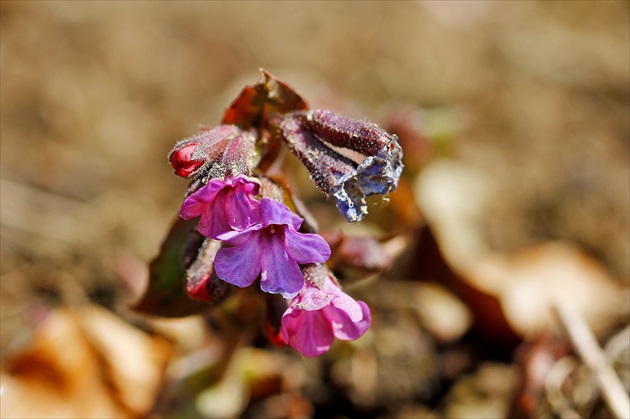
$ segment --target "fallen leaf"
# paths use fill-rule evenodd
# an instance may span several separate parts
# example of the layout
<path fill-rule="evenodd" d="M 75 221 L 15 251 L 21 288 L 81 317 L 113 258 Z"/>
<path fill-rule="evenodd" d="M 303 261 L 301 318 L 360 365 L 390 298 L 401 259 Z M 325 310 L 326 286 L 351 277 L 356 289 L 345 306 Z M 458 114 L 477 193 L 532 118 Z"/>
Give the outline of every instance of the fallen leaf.
<path fill-rule="evenodd" d="M 145 417 L 150 411 L 161 386 L 165 368 L 171 352 L 170 345 L 163 339 L 146 335 L 104 309 L 93 306 L 77 310 L 61 309 L 53 312 L 39 325 L 29 346 L 22 351 L 8 358 L 1 373 L 0 396 L 1 416 L 14 418 L 23 417 L 101 418 L 106 417 Z"/>
<path fill-rule="evenodd" d="M 518 251 L 500 253 L 492 250 L 482 234 L 480 221 L 485 215 L 486 201 L 492 198 L 492 181 L 481 169 L 453 161 L 441 160 L 431 164 L 423 171 L 416 184 L 416 198 L 429 224 L 420 239 L 421 243 L 417 251 L 419 260 L 427 261 L 425 265 L 416 265 L 416 276 L 427 277 L 421 270 L 432 270 L 438 280 L 462 299 L 474 313 L 476 329 L 490 339 L 499 335 L 507 342 L 518 343 L 508 336 L 513 333 L 520 338 L 556 327 L 551 308 L 558 299 L 570 299 L 596 333 L 605 331 L 619 316 L 622 300 L 619 295 L 622 290 L 602 265 L 571 243 L 557 241 L 536 244 Z M 424 254 L 431 253 L 431 262 Z"/>

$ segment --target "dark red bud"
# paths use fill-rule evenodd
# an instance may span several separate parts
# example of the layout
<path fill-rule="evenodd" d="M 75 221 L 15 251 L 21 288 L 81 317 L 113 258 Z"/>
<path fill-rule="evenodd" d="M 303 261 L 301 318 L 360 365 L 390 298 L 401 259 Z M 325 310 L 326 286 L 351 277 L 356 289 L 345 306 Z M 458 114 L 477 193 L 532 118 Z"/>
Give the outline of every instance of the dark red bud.
<path fill-rule="evenodd" d="M 192 155 L 197 148 L 198 144 L 194 143 L 190 143 L 179 149 L 174 150 L 171 154 L 169 160 L 177 175 L 183 177 L 188 177 L 204 164 L 204 160 L 193 160 Z"/>
<path fill-rule="evenodd" d="M 377 125 L 373 123 L 361 121 L 346 117 L 327 110 L 310 110 L 306 111 L 295 112 L 294 115 L 303 120 L 305 125 L 320 138 L 333 145 L 354 150 L 368 156 L 376 155 L 379 151 L 392 142 L 395 137 L 383 130 Z"/>
<path fill-rule="evenodd" d="M 218 304 L 226 297 L 229 290 L 229 284 L 219 278 L 213 268 L 214 264 L 214 259 L 221 246 L 221 242 L 210 239 L 205 239 L 198 252 L 193 262 L 188 268 L 186 272 L 185 283 L 185 288 L 187 293 L 190 298 L 212 304 Z"/>

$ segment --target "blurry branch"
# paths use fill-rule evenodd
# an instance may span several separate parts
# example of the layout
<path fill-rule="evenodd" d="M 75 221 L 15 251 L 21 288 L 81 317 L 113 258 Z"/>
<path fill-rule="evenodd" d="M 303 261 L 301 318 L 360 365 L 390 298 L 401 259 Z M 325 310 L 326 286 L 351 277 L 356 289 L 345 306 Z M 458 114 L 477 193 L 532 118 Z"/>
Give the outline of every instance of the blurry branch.
<path fill-rule="evenodd" d="M 593 334 L 575 308 L 567 301 L 559 300 L 555 307 L 559 320 L 566 331 L 576 351 L 586 364 L 594 373 L 606 404 L 615 418 L 630 418 L 630 399 L 617 375 L 611 366 L 602 350 L 599 346 Z"/>

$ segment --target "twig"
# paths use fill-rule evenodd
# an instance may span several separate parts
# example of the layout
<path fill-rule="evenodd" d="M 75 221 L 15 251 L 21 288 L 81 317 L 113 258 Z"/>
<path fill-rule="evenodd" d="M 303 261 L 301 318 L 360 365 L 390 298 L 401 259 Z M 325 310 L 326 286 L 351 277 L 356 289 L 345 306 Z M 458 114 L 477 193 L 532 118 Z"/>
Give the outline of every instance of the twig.
<path fill-rule="evenodd" d="M 591 369 L 595 376 L 605 402 L 613 415 L 618 419 L 630 418 L 630 399 L 617 375 L 611 366 L 591 331 L 576 309 L 570 302 L 561 300 L 556 303 L 555 309 L 562 325 L 565 329 L 576 351 L 587 366 Z"/>

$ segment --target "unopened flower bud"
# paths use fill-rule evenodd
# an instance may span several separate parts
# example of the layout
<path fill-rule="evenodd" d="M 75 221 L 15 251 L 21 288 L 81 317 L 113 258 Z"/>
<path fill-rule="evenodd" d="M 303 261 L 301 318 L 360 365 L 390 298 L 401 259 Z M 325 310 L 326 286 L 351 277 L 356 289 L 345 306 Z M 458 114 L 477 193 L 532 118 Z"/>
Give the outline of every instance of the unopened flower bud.
<path fill-rule="evenodd" d="M 320 138 L 333 145 L 357 151 L 367 156 L 373 156 L 380 150 L 391 142 L 395 137 L 382 129 L 377 125 L 373 123 L 360 121 L 343 116 L 327 110 L 310 110 L 308 111 L 295 112 L 294 115 L 302 119 L 307 127 Z"/>
<path fill-rule="evenodd" d="M 225 298 L 230 285 L 219 279 L 214 270 L 214 259 L 221 246 L 221 242 L 210 239 L 206 239 L 200 248 L 194 261 L 187 270 L 185 281 L 185 288 L 189 297 L 212 304 L 216 304 Z"/>
<path fill-rule="evenodd" d="M 209 173 L 209 178 L 223 178 L 229 176 L 235 177 L 239 175 L 251 176 L 253 168 L 257 164 L 256 141 L 256 137 L 251 131 L 241 131 L 240 133 L 229 140 L 226 144 L 220 159 L 211 166 Z"/>
<path fill-rule="evenodd" d="M 310 131 L 309 131 L 299 119 L 287 117 L 283 119 L 280 123 L 281 136 L 286 142 L 289 148 L 301 161 L 310 172 L 312 180 L 319 189 L 328 194 L 336 183 L 338 179 L 347 173 L 352 172 L 356 169 L 357 164 L 348 158 L 343 156 L 324 144 Z"/>
<path fill-rule="evenodd" d="M 395 189 L 403 169 L 402 158 L 402 150 L 395 135 L 391 135 L 374 124 L 355 120 L 324 110 L 296 111 L 285 115 L 278 123 L 281 135 L 293 152 L 309 170 L 312 178 L 318 188 L 328 194 L 332 194 L 337 199 L 337 207 L 348 222 L 361 221 L 367 213 L 367 196 L 379 194 L 384 195 Z M 349 149 L 362 153 L 367 157 L 358 165 L 351 160 L 330 148 L 326 144 Z"/>
<path fill-rule="evenodd" d="M 193 160 L 192 155 L 199 145 L 194 143 L 189 143 L 180 148 L 172 151 L 169 160 L 177 175 L 183 177 L 187 177 L 189 176 L 205 163 L 204 159 Z"/>
<path fill-rule="evenodd" d="M 223 155 L 223 151 L 228 141 L 239 135 L 242 131 L 238 128 L 232 125 L 221 125 L 209 130 L 204 130 L 200 133 L 190 138 L 178 142 L 168 156 L 169 161 L 173 167 L 176 174 L 183 177 L 195 177 L 205 171 Z"/>

